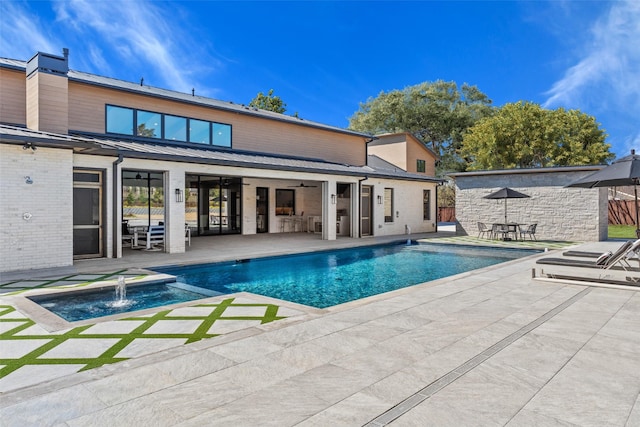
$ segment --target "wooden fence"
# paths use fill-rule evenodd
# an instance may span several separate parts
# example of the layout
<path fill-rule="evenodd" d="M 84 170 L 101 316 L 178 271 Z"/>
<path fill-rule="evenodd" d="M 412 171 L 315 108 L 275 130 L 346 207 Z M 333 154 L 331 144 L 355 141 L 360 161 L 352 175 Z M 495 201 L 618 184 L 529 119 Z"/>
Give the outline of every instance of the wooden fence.
<path fill-rule="evenodd" d="M 608 207 L 608 218 L 609 224 L 620 225 L 635 225 L 636 205 L 634 200 L 609 200 Z"/>
<path fill-rule="evenodd" d="M 455 216 L 455 207 L 439 207 L 438 210 L 438 222 L 454 222 L 456 221 Z"/>

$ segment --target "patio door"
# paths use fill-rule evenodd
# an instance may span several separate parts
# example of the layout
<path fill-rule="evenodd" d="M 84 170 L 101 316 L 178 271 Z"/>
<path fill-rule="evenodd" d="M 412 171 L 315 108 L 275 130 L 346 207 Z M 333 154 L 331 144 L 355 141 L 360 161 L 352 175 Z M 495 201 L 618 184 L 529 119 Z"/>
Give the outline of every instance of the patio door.
<path fill-rule="evenodd" d="M 74 259 L 103 257 L 103 190 L 102 186 L 103 178 L 103 171 L 87 170 L 74 170 L 73 175 L 73 253 Z"/>
<path fill-rule="evenodd" d="M 258 187 L 256 190 L 256 233 L 264 233 L 268 232 L 269 228 L 269 214 L 268 193 L 268 188 L 262 187 Z"/>
<path fill-rule="evenodd" d="M 361 236 L 371 236 L 373 233 L 373 221 L 372 214 L 373 210 L 372 201 L 372 186 L 363 185 L 361 189 Z"/>
<path fill-rule="evenodd" d="M 190 226 L 195 227 L 197 221 L 197 235 L 241 234 L 241 179 L 236 177 L 225 177 L 201 175 L 187 175 L 186 179 L 189 190 L 187 201 L 185 205 L 187 222 Z"/>

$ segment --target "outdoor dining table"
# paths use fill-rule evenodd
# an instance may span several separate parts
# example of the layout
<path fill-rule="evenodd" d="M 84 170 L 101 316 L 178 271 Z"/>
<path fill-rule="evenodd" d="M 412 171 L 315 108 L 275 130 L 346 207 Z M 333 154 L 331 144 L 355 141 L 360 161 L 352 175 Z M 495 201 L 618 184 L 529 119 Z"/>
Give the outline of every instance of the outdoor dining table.
<path fill-rule="evenodd" d="M 521 224 L 517 223 L 492 223 L 492 232 L 502 234 L 502 240 L 506 241 L 513 240 L 508 236 L 512 233 L 517 241 L 518 239 L 518 234 Z"/>

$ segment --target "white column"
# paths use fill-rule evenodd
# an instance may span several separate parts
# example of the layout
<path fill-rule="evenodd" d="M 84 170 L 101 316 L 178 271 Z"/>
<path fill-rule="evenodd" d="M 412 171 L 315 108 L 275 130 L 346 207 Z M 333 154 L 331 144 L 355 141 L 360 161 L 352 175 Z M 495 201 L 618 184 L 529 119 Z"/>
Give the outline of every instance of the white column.
<path fill-rule="evenodd" d="M 337 187 L 335 179 L 322 182 L 323 216 L 323 225 L 322 227 L 323 231 L 322 235 L 324 240 L 335 240 L 336 236 L 337 218 L 336 213 Z"/>
<path fill-rule="evenodd" d="M 176 170 L 171 170 L 164 175 L 167 183 L 165 186 L 165 251 L 171 253 L 184 253 L 186 248 L 185 233 L 185 171 L 181 169 Z M 179 189 L 181 193 L 181 201 L 177 201 L 176 189 Z"/>

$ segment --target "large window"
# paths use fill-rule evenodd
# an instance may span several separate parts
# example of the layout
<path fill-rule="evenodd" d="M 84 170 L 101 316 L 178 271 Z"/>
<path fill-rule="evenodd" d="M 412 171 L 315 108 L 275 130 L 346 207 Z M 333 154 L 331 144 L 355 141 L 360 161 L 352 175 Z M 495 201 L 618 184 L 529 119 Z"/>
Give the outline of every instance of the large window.
<path fill-rule="evenodd" d="M 115 133 L 120 134 L 133 135 L 134 129 L 134 111 L 131 109 L 113 106 L 108 105 L 106 109 L 106 133 Z"/>
<path fill-rule="evenodd" d="M 189 142 L 195 143 L 206 144 L 211 144 L 211 138 L 210 123 L 206 121 L 199 120 L 193 119 L 189 119 Z"/>
<path fill-rule="evenodd" d="M 425 160 L 422 160 L 418 159 L 417 162 L 417 172 L 425 172 L 426 170 L 426 164 Z"/>
<path fill-rule="evenodd" d="M 147 111 L 137 110 L 137 131 L 136 135 L 145 137 L 154 138 L 162 138 L 162 132 L 161 128 L 162 124 L 162 118 L 161 114 Z"/>
<path fill-rule="evenodd" d="M 431 218 L 431 190 L 423 190 L 423 220 L 430 220 Z"/>
<path fill-rule="evenodd" d="M 394 209 L 393 204 L 393 188 L 384 188 L 384 211 L 385 223 L 389 223 L 393 222 L 393 213 Z"/>
<path fill-rule="evenodd" d="M 165 115 L 164 131 L 165 129 L 164 139 L 184 142 L 187 141 L 187 119 L 183 117 L 172 116 L 170 115 Z"/>
<path fill-rule="evenodd" d="M 232 125 L 202 120 L 122 107 L 106 105 L 106 133 L 112 133 L 181 142 L 187 142 L 231 148 Z"/>
<path fill-rule="evenodd" d="M 276 189 L 276 206 L 275 211 L 276 215 L 293 215 L 295 212 L 295 191 L 293 190 Z"/>

